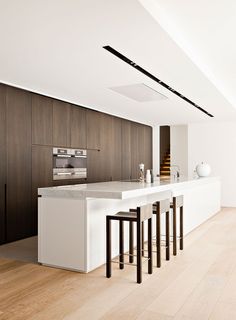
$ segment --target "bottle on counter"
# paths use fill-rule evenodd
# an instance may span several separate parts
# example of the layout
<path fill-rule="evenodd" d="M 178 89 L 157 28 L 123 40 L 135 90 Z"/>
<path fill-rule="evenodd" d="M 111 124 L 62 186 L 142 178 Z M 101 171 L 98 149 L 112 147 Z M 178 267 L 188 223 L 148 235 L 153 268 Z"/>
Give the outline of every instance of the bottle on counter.
<path fill-rule="evenodd" d="M 151 183 L 151 174 L 149 168 L 146 172 L 146 183 Z"/>
<path fill-rule="evenodd" d="M 154 183 L 154 177 L 153 170 L 150 170 L 151 178 L 151 183 Z"/>

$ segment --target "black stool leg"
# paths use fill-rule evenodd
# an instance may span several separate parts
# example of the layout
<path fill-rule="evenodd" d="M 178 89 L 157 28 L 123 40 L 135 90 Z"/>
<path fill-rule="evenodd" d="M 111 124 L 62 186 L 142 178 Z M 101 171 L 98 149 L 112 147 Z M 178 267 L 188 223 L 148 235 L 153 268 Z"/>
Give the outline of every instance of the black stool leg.
<path fill-rule="evenodd" d="M 180 250 L 183 250 L 183 206 L 181 206 L 180 209 Z"/>
<path fill-rule="evenodd" d="M 119 258 L 119 267 L 120 269 L 124 269 L 124 225 L 123 221 L 119 221 L 119 255 L 120 253 Z"/>
<path fill-rule="evenodd" d="M 151 274 L 153 273 L 153 269 L 152 252 L 152 218 L 151 218 L 149 219 L 148 220 L 148 260 L 149 258 L 148 263 L 148 273 Z"/>
<path fill-rule="evenodd" d="M 161 266 L 161 218 L 160 209 L 158 205 L 156 213 L 156 248 L 157 254 L 156 252 L 157 262 L 157 267 L 160 268 Z"/>
<path fill-rule="evenodd" d="M 141 222 L 139 218 L 137 221 L 137 283 L 142 283 L 142 249 L 142 231 Z"/>
<path fill-rule="evenodd" d="M 131 220 L 129 223 L 129 255 L 130 253 L 129 259 L 129 263 L 133 263 L 134 259 L 133 257 L 134 251 L 133 246 L 134 248 L 133 241 L 133 223 Z"/>
<path fill-rule="evenodd" d="M 166 260 L 170 260 L 170 243 L 169 228 L 169 212 L 170 211 L 166 212 Z"/>
<path fill-rule="evenodd" d="M 177 255 L 177 238 L 176 223 L 176 198 L 174 198 L 173 201 L 173 254 L 174 256 Z"/>
<path fill-rule="evenodd" d="M 108 216 L 107 218 L 106 216 L 106 277 L 109 278 L 111 277 L 111 221 Z"/>
<path fill-rule="evenodd" d="M 142 222 L 142 256 L 144 256 L 144 222 Z"/>

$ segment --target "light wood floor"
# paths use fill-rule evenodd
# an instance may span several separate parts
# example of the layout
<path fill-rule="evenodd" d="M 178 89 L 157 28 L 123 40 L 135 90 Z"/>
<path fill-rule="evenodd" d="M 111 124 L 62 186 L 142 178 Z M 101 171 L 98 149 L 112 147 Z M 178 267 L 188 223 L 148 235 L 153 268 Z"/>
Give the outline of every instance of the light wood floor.
<path fill-rule="evenodd" d="M 135 267 L 126 267 L 124 271 L 119 271 L 115 265 L 112 279 L 104 278 L 104 266 L 87 275 L 49 268 L 26 262 L 19 262 L 0 257 L 0 319 L 18 320 L 58 320 L 62 319 L 71 320 L 121 319 L 154 320 L 203 320 L 207 319 L 214 320 L 236 320 L 236 209 L 227 208 L 201 226 L 185 238 L 185 250 L 176 257 L 171 256 L 171 262 L 164 262 L 161 269 L 154 268 L 154 274 L 150 276 L 145 272 L 142 285 L 135 284 Z"/>

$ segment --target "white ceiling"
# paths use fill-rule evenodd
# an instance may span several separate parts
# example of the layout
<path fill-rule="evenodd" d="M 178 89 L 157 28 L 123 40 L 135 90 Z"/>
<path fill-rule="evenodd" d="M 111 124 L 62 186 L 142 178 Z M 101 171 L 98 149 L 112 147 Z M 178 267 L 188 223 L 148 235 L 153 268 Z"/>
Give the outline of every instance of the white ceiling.
<path fill-rule="evenodd" d="M 193 61 L 235 107 L 236 107 L 236 57 L 236 43 L 234 39 L 236 27 L 236 0 L 200 0 L 196 1 L 182 0 L 139 0 L 149 12 L 168 33 Z"/>
<path fill-rule="evenodd" d="M 149 15 L 145 1 L 128 0 L 124 1 L 116 0 L 56 0 L 20 0 L 0 0 L 0 37 L 1 41 L 0 60 L 0 81 L 91 108 L 152 125 L 159 124 L 180 124 L 192 122 L 236 119 L 236 109 L 232 106 L 232 102 L 219 85 L 213 82 L 188 54 L 171 37 L 155 15 Z M 216 116 L 213 120 L 133 68 L 102 48 L 105 44 L 111 46 L 211 113 Z M 138 102 L 109 89 L 113 87 L 137 84 L 142 83 L 167 96 L 168 100 L 144 102 Z"/>

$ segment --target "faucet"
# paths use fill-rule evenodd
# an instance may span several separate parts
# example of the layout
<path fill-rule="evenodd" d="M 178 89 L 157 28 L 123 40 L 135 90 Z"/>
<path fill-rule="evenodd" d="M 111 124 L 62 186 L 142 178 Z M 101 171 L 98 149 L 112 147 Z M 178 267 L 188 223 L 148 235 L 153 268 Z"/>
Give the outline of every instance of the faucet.
<path fill-rule="evenodd" d="M 178 179 L 180 176 L 180 166 L 178 165 L 171 165 L 170 168 L 175 168 L 173 167 L 177 168 L 176 171 L 176 175 Z"/>

